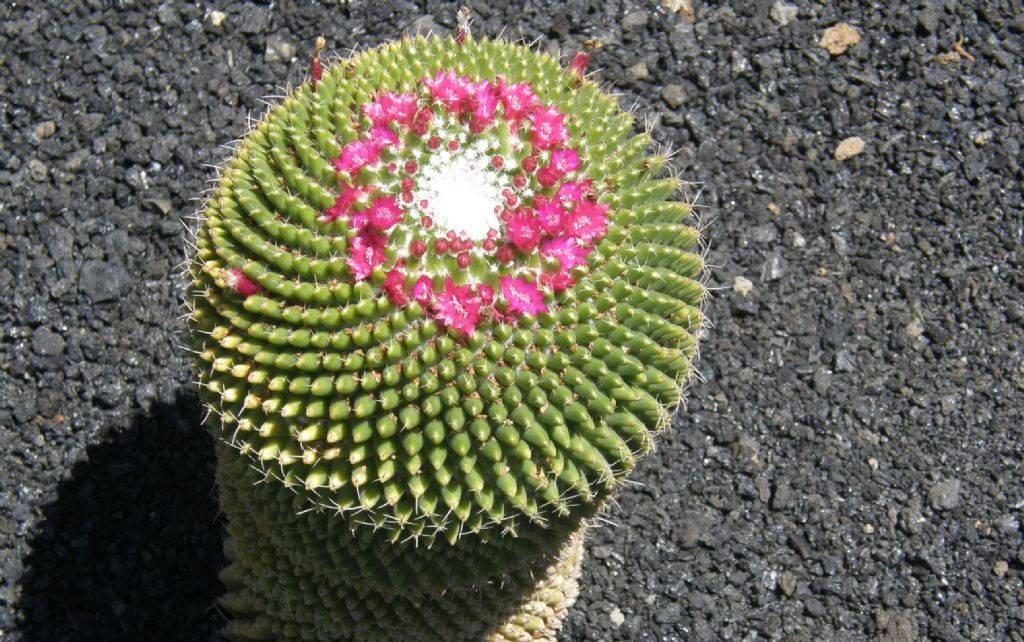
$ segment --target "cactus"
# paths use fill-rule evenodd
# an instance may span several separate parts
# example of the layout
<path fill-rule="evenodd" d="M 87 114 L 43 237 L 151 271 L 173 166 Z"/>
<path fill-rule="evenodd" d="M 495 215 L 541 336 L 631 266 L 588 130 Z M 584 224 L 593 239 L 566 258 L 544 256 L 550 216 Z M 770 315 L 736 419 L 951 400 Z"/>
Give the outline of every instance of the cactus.
<path fill-rule="evenodd" d="M 228 532 L 224 606 L 233 616 L 225 636 L 240 640 L 551 640 L 576 592 L 583 528 L 667 423 L 689 377 L 701 315 L 703 262 L 688 205 L 670 199 L 681 183 L 660 174 L 666 158 L 648 155 L 649 135 L 632 133 L 633 118 L 582 74 L 590 54 L 579 54 L 565 70 L 553 58 L 507 42 L 469 38 L 461 30 L 457 38 L 406 38 L 323 68 L 315 55 L 310 80 L 268 113 L 240 143 L 202 212 L 188 266 L 190 329 L 199 368 L 201 396 L 217 441 L 218 479 Z"/>

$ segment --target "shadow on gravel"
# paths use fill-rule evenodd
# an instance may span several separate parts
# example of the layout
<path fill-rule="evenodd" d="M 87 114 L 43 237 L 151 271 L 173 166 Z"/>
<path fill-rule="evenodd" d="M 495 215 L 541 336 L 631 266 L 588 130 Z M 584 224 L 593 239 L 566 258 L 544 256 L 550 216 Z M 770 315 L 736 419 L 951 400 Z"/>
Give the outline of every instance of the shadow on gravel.
<path fill-rule="evenodd" d="M 216 574 L 223 564 L 214 482 L 213 447 L 208 433 L 201 428 L 198 401 L 194 395 L 179 394 L 174 404 L 159 404 L 137 418 L 128 430 L 109 435 L 105 441 L 90 448 L 59 487 L 57 500 L 45 508 L 39 534 L 33 540 L 22 585 L 21 606 L 23 639 L 34 641 L 105 640 L 194 641 L 212 639 L 224 621 L 213 605 L 222 590 Z"/>

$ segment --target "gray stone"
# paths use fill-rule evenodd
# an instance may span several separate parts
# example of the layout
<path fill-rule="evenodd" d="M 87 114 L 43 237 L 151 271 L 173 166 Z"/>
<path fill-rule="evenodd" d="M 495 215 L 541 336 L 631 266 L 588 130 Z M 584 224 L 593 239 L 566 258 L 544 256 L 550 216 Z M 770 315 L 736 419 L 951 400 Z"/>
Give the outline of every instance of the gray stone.
<path fill-rule="evenodd" d="M 913 642 L 920 639 L 916 620 L 911 612 L 880 611 L 875 617 L 877 627 L 882 631 L 881 635 L 877 638 L 878 642 Z"/>
<path fill-rule="evenodd" d="M 592 549 L 591 554 L 594 558 L 599 559 L 605 559 L 611 556 L 613 552 L 612 546 L 597 546 Z"/>
<path fill-rule="evenodd" d="M 622 28 L 627 31 L 644 27 L 648 24 L 648 14 L 643 11 L 634 11 L 625 15 L 622 20 Z"/>
<path fill-rule="evenodd" d="M 857 361 L 854 355 L 848 350 L 844 349 L 837 352 L 834 358 L 834 367 L 837 372 L 853 372 L 856 368 Z"/>
<path fill-rule="evenodd" d="M 31 394 L 19 394 L 14 396 L 10 401 L 15 421 L 19 424 L 24 424 L 29 422 L 36 416 L 37 408 L 37 403 L 36 396 Z"/>
<path fill-rule="evenodd" d="M 787 481 L 781 480 L 775 484 L 774 492 L 771 501 L 771 507 L 775 510 L 783 510 L 792 506 L 795 502 L 795 498 L 792 490 Z"/>
<path fill-rule="evenodd" d="M 662 98 L 671 108 L 679 108 L 685 103 L 686 97 L 684 88 L 678 84 L 668 84 L 662 91 Z"/>
<path fill-rule="evenodd" d="M 751 238 L 754 242 L 761 243 L 771 243 L 778 239 L 778 230 L 774 223 L 766 223 L 766 224 L 755 226 L 750 230 Z"/>
<path fill-rule="evenodd" d="M 79 122 L 81 127 L 85 132 L 90 133 L 95 131 L 104 123 L 104 116 L 100 113 L 87 113 L 79 116 Z"/>
<path fill-rule="evenodd" d="M 130 289 L 130 278 L 126 271 L 119 265 L 103 261 L 90 260 L 83 263 L 79 274 L 78 287 L 80 293 L 91 303 L 102 303 L 116 300 Z"/>
<path fill-rule="evenodd" d="M 241 21 L 238 28 L 241 33 L 246 34 L 254 34 L 262 32 L 266 27 L 271 18 L 270 8 L 260 7 L 247 7 L 244 11 L 240 12 Z"/>
<path fill-rule="evenodd" d="M 928 501 L 934 510 L 950 510 L 955 508 L 959 505 L 961 484 L 960 480 L 956 479 L 952 479 L 939 482 L 932 486 L 928 493 Z"/>
<path fill-rule="evenodd" d="M 49 172 L 47 165 L 38 159 L 31 159 L 28 164 L 28 170 L 34 181 L 42 182 L 47 179 Z"/>
<path fill-rule="evenodd" d="M 738 52 L 733 52 L 731 58 L 731 70 L 734 75 L 741 75 L 749 73 L 752 69 L 749 59 Z"/>
<path fill-rule="evenodd" d="M 680 606 L 677 602 L 673 602 L 666 605 L 662 608 L 657 609 L 655 613 L 655 620 L 660 623 L 665 624 L 674 624 L 679 622 L 682 618 L 682 614 Z"/>
<path fill-rule="evenodd" d="M 780 279 L 785 274 L 785 269 L 781 257 L 778 253 L 773 253 L 765 262 L 762 271 L 762 279 L 765 280 L 772 281 Z"/>
<path fill-rule="evenodd" d="M 149 410 L 158 397 L 158 392 L 155 384 L 151 382 L 147 382 L 137 387 L 135 391 L 135 400 L 138 405 L 145 410 Z"/>
<path fill-rule="evenodd" d="M 124 401 L 126 394 L 126 390 L 124 382 L 119 379 L 111 379 L 100 384 L 97 389 L 94 398 L 102 407 L 109 408 L 113 408 L 119 406 Z"/>
<path fill-rule="evenodd" d="M 65 346 L 65 341 L 61 335 L 53 331 L 48 326 L 40 326 L 32 333 L 32 346 L 34 351 L 41 356 L 58 356 L 64 353 Z"/>
<path fill-rule="evenodd" d="M 917 21 L 919 26 L 928 34 L 933 34 L 937 32 L 939 24 L 939 19 L 940 17 L 937 9 L 932 6 L 928 6 L 918 13 Z"/>
<path fill-rule="evenodd" d="M 818 618 L 824 617 L 826 615 L 827 611 L 825 607 L 821 601 L 812 598 L 807 600 L 804 604 L 807 614 L 813 617 Z"/>
<path fill-rule="evenodd" d="M 701 529 L 696 519 L 688 518 L 679 523 L 677 529 L 678 542 L 682 547 L 687 548 L 693 547 L 699 542 L 701 535 Z"/>
<path fill-rule="evenodd" d="M 649 78 L 649 71 L 645 63 L 642 61 L 630 67 L 625 71 L 635 80 L 643 80 Z"/>

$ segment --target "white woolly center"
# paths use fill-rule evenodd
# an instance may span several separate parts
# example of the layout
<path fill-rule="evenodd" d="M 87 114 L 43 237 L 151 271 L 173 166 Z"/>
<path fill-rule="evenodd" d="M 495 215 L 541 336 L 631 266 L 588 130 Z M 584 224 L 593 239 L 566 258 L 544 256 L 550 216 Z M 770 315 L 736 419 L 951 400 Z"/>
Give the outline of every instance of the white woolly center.
<path fill-rule="evenodd" d="M 484 141 L 478 141 L 473 146 L 452 152 L 445 148 L 434 151 L 417 177 L 416 189 L 413 194 L 415 204 L 426 214 L 430 215 L 441 231 L 452 230 L 474 240 L 485 239 L 489 229 L 499 229 L 499 213 L 505 203 L 502 192 L 508 185 L 507 175 L 494 169 Z M 427 203 L 426 207 L 421 206 L 423 200 Z"/>

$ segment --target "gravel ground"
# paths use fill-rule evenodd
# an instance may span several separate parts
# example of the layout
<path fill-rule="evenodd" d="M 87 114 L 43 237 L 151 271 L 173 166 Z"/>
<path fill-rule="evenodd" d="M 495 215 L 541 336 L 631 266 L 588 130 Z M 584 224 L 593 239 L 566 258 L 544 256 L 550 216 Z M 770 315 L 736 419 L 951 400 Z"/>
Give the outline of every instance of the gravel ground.
<path fill-rule="evenodd" d="M 1024 119 L 1024 14 L 1019 0 L 912 2 L 711 2 L 675 0 L 679 14 L 652 1 L 487 2 L 473 2 L 477 33 L 505 33 L 571 52 L 584 37 L 606 43 L 595 59 L 600 79 L 645 114 L 657 138 L 674 149 L 682 176 L 699 184 L 715 263 L 709 327 L 689 405 L 590 538 L 581 596 L 565 629 L 564 640 L 1024 640 L 1024 427 L 1024 301 L 1021 144 Z M 181 217 L 189 212 L 249 115 L 263 112 L 262 98 L 300 80 L 313 36 L 322 33 L 336 50 L 373 45 L 415 28 L 451 29 L 455 6 L 433 1 L 324 6 L 289 0 L 271 5 L 83 1 L 4 3 L 0 10 L 0 81 L 3 115 L 0 149 L 0 287 L 9 297 L 0 314 L 0 638 L 14 640 L 213 640 L 222 619 L 214 604 L 221 553 L 209 436 L 201 430 L 178 320 Z M 835 54 L 817 46 L 827 29 L 849 22 L 834 46 Z"/>

